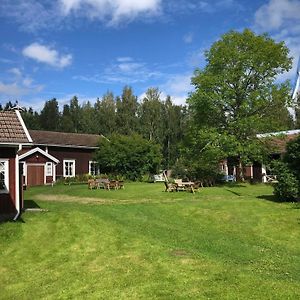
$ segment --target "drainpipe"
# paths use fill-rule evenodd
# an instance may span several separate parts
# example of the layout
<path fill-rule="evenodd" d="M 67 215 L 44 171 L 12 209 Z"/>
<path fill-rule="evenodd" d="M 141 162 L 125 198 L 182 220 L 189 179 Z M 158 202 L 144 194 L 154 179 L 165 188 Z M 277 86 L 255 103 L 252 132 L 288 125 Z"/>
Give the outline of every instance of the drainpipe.
<path fill-rule="evenodd" d="M 19 168 L 19 157 L 18 153 L 21 149 L 22 151 L 22 145 L 19 145 L 19 148 L 16 154 L 15 161 L 15 188 L 16 208 L 17 212 L 14 218 L 12 219 L 15 221 L 17 220 L 21 213 L 20 202 L 20 191 Z"/>

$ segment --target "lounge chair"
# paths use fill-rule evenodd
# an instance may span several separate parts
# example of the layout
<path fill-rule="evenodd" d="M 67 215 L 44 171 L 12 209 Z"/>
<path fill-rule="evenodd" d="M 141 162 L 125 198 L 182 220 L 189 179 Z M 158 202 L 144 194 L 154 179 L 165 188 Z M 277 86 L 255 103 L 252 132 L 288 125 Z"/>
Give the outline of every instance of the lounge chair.
<path fill-rule="evenodd" d="M 176 184 L 167 182 L 165 180 L 164 184 L 165 182 L 165 189 L 166 187 L 165 191 L 167 192 L 170 192 L 177 191 L 177 187 Z"/>

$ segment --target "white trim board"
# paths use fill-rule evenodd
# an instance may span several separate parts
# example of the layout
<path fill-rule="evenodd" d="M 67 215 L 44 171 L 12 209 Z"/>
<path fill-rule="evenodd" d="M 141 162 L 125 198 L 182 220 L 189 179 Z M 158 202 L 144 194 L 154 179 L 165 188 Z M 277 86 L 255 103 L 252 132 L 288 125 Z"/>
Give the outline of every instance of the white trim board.
<path fill-rule="evenodd" d="M 34 142 L 33 141 L 25 124 L 19 111 L 17 110 L 15 110 L 15 112 L 22 126 L 27 138 L 30 143 Z"/>
<path fill-rule="evenodd" d="M 19 156 L 19 160 L 21 160 L 37 152 L 38 152 L 43 155 L 57 164 L 59 163 L 59 160 L 55 158 L 55 157 L 48 153 L 38 147 L 37 147 L 33 149 L 32 149 L 25 153 Z"/>

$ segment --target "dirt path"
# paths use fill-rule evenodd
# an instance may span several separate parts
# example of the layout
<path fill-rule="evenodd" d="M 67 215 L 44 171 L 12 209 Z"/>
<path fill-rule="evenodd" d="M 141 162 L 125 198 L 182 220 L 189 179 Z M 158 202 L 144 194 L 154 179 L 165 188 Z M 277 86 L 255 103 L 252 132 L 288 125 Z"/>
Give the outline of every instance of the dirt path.
<path fill-rule="evenodd" d="M 168 200 L 153 200 L 147 199 L 131 200 L 109 199 L 96 198 L 88 197 L 79 197 L 64 195 L 39 194 L 34 196 L 34 200 L 48 201 L 67 202 L 74 202 L 86 204 L 98 204 L 103 205 L 124 204 L 130 204 L 151 203 L 173 203 L 177 201 L 175 200 L 170 199 Z"/>

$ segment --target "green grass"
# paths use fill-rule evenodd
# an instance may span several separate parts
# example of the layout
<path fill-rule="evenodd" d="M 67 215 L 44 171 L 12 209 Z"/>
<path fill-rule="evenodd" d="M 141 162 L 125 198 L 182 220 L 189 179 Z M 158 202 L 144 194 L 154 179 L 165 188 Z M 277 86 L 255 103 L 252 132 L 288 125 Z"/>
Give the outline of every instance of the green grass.
<path fill-rule="evenodd" d="M 300 210 L 295 204 L 274 202 L 271 187 L 262 185 L 247 185 L 204 188 L 194 195 L 186 192 L 166 193 L 162 184 L 129 183 L 122 191 L 89 190 L 82 185 L 31 188 L 25 195 L 27 206 L 35 204 L 48 211 L 42 212 L 25 212 L 22 217 L 23 222 L 0 223 L 0 299 L 206 299 L 300 299 Z"/>

